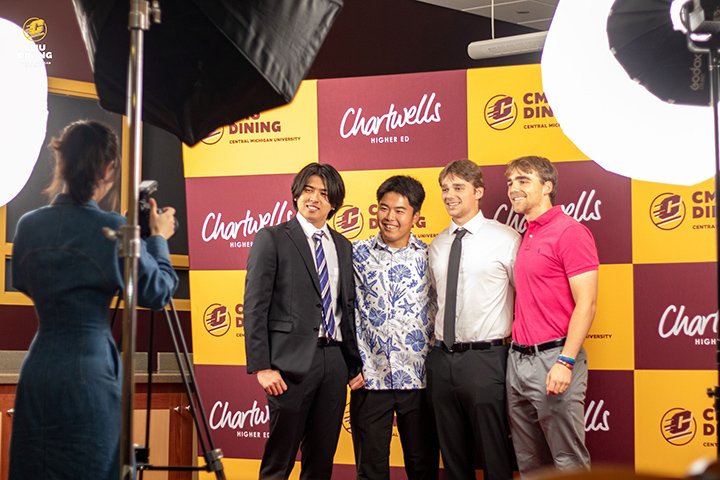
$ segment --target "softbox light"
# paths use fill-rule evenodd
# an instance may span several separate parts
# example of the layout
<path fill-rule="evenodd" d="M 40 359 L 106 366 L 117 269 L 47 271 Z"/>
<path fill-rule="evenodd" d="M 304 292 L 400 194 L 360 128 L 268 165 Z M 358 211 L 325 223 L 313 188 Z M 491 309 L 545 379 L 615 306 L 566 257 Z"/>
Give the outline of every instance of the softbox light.
<path fill-rule="evenodd" d="M 653 94 L 665 102 L 685 105 L 710 106 L 710 82 L 708 76 L 708 58 L 707 54 L 691 52 L 688 48 L 686 34 L 673 29 L 670 12 L 671 0 L 615 0 L 607 20 L 607 31 L 609 44 L 612 52 L 630 77 L 642 85 Z"/>
<path fill-rule="evenodd" d="M 162 16 L 161 23 L 151 27 L 145 34 L 144 89 L 143 120 L 174 134 L 187 145 L 194 145 L 218 127 L 291 101 L 312 63 L 329 29 L 342 6 L 342 0 L 172 0 L 161 2 Z M 128 50 L 128 1 L 86 0 L 72 0 L 88 52 L 100 104 L 105 110 L 126 114 Z"/>

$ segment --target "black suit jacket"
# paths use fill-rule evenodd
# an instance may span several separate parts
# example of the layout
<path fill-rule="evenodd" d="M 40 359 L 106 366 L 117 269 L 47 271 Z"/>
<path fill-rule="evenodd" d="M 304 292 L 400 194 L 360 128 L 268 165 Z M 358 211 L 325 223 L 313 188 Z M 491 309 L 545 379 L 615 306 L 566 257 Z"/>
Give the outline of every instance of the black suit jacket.
<path fill-rule="evenodd" d="M 316 351 L 320 325 L 322 321 L 322 298 L 314 259 L 307 239 L 297 219 L 293 218 L 289 221 L 276 226 L 264 228 L 256 234 L 248 259 L 244 301 L 244 320 L 247 367 L 248 374 L 270 368 L 279 370 L 284 377 L 288 376 L 300 382 L 309 370 Z M 341 347 L 351 378 L 360 373 L 362 366 L 355 334 L 354 309 L 354 285 L 351 243 L 345 238 L 330 228 L 331 235 L 337 251 L 339 267 L 339 300 L 342 311 L 341 330 L 343 343 Z"/>

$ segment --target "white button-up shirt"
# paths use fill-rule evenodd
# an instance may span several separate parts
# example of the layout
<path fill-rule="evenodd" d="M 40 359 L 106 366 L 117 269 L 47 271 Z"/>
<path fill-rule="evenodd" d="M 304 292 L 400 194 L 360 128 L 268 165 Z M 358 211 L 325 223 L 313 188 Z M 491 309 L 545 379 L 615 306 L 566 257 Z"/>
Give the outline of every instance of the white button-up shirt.
<path fill-rule="evenodd" d="M 325 224 L 319 229 L 306 220 L 299 212 L 296 216 L 306 236 L 316 266 L 315 243 L 313 236 L 318 230 L 323 231 L 322 244 L 326 259 L 328 271 L 331 297 L 334 307 L 334 311 L 335 331 L 333 335 L 334 340 L 342 341 L 340 326 L 342 318 L 342 311 L 338 297 L 339 287 L 339 263 L 337 254 L 337 250 L 330 234 L 327 224 Z M 324 326 L 321 322 L 319 336 L 324 337 L 325 335 Z"/>
<path fill-rule="evenodd" d="M 459 272 L 455 330 L 457 343 L 485 341 L 505 338 L 510 335 L 512 326 L 514 293 L 513 282 L 513 269 L 521 238 L 515 230 L 494 220 L 487 219 L 480 212 L 463 226 L 468 232 L 462 239 L 462 250 Z M 445 296 L 449 255 L 458 225 L 451 221 L 450 227 L 441 232 L 433 241 L 429 249 L 429 262 L 431 275 L 437 294 L 438 309 L 435 319 L 435 333 L 437 340 L 443 340 Z"/>

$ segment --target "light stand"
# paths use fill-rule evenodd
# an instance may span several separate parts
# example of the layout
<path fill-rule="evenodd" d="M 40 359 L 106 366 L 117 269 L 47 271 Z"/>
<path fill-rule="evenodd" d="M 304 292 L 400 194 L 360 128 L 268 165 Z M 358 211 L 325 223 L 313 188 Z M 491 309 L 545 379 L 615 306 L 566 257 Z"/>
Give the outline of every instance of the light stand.
<path fill-rule="evenodd" d="M 720 199 L 718 199 L 718 192 L 720 192 L 720 123 L 718 103 L 720 75 L 720 53 L 715 46 L 705 50 L 709 56 L 709 75 L 711 84 L 710 95 L 713 110 L 715 149 L 715 207 L 716 213 L 715 217 L 716 239 L 717 294 L 716 299 L 720 307 L 720 225 L 717 214 L 720 210 Z M 713 388 L 709 388 L 707 392 L 709 397 L 713 398 L 715 416 L 716 438 L 716 454 L 720 458 L 720 330 L 717 338 L 716 361 L 717 365 L 718 381 L 717 385 Z M 700 52 L 702 49 L 693 50 L 691 47 L 691 51 Z M 689 40 L 689 46 L 693 45 L 693 41 Z"/>
<path fill-rule="evenodd" d="M 138 222 L 139 184 L 142 157 L 142 116 L 144 31 L 149 29 L 150 14 L 157 24 L 160 20 L 159 2 L 154 0 L 151 8 L 148 0 L 131 0 L 129 16 L 130 44 L 128 69 L 126 114 L 130 136 L 129 142 L 130 152 L 130 168 L 128 182 L 128 198 L 127 223 L 120 228 L 120 255 L 123 259 L 124 271 L 122 349 L 122 360 L 123 370 L 120 451 L 119 455 L 120 473 L 119 480 L 135 480 L 137 471 L 133 438 L 133 409 L 135 390 L 134 356 L 136 349 L 137 299 L 136 291 L 138 258 L 140 254 L 140 230 Z"/>
<path fill-rule="evenodd" d="M 138 468 L 134 453 L 132 420 L 134 391 L 133 359 L 135 351 L 138 263 L 140 251 L 140 237 L 138 224 L 139 192 L 143 119 L 173 134 L 191 147 L 218 127 L 259 112 L 283 105 L 291 101 L 342 6 L 342 0 L 251 0 L 232 2 L 225 0 L 174 0 L 165 4 L 165 21 L 150 33 L 146 50 L 144 41 L 151 19 L 159 24 L 160 11 L 158 0 L 134 0 L 130 0 L 129 22 L 125 22 L 126 0 L 72 0 L 93 71 L 100 106 L 106 110 L 126 115 L 129 129 L 130 167 L 128 182 L 127 224 L 112 234 L 120 237 L 120 255 L 123 259 L 125 288 L 124 293 L 122 356 L 123 369 L 122 416 L 120 447 L 120 480 L 133 479 Z M 143 57 L 150 62 L 143 76 Z M 126 27 L 131 31 L 127 44 Z"/>
<path fill-rule="evenodd" d="M 682 27 L 687 37 L 688 49 L 694 53 L 707 54 L 709 62 L 710 100 L 713 112 L 714 130 L 715 178 L 715 200 L 716 256 L 716 280 L 717 284 L 716 299 L 720 308 L 720 225 L 717 214 L 720 210 L 720 200 L 717 195 L 720 191 L 720 122 L 718 101 L 720 94 L 720 26 L 720 1 L 715 6 L 716 10 L 712 19 L 708 20 L 704 9 L 701 0 L 685 0 L 679 12 Z M 713 399 L 715 415 L 716 445 L 716 457 L 720 456 L 720 331 L 718 331 L 716 354 L 718 380 L 715 388 L 708 388 L 707 395 Z M 692 1 L 692 8 L 687 7 Z"/>

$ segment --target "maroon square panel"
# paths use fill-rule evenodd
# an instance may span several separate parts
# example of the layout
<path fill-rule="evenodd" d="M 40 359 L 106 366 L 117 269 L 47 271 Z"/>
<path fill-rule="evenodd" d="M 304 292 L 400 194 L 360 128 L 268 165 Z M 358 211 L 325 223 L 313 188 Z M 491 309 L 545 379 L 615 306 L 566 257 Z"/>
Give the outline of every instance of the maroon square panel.
<path fill-rule="evenodd" d="M 657 264 L 634 265 L 635 369 L 669 369 L 714 370 L 717 333 L 717 306 L 716 265 L 712 263 Z"/>
<path fill-rule="evenodd" d="M 222 449 L 224 455 L 229 458 L 261 459 L 269 430 L 269 412 L 265 395 L 255 376 L 246 374 L 246 366 L 195 365 L 198 388 L 201 394 L 209 425 L 216 448 Z"/>
<path fill-rule="evenodd" d="M 339 170 L 366 170 L 429 167 L 445 165 L 449 161 L 467 157 L 467 118 L 466 71 L 458 71 L 326 80 L 318 80 L 318 125 L 320 162 L 333 164 Z"/>
<path fill-rule="evenodd" d="M 559 177 L 556 204 L 562 205 L 565 212 L 589 228 L 593 235 L 598 249 L 600 263 L 605 264 L 632 263 L 631 179 L 608 172 L 592 161 L 555 163 Z M 513 212 L 509 203 L 505 175 L 505 166 L 482 166 L 485 179 L 485 194 L 482 205 L 484 215 L 514 228 L 522 234 L 526 230 L 525 218 Z"/>
<path fill-rule="evenodd" d="M 294 175 L 258 175 L 250 176 L 192 178 L 186 179 L 186 186 L 188 221 L 188 239 L 191 270 L 246 270 L 247 259 L 255 234 L 263 227 L 275 225 L 287 221 L 295 215 L 290 189 Z"/>
<path fill-rule="evenodd" d="M 632 371 L 590 371 L 585 406 L 586 411 L 585 416 L 586 444 L 589 450 L 593 464 L 613 464 L 634 467 L 634 377 Z"/>

